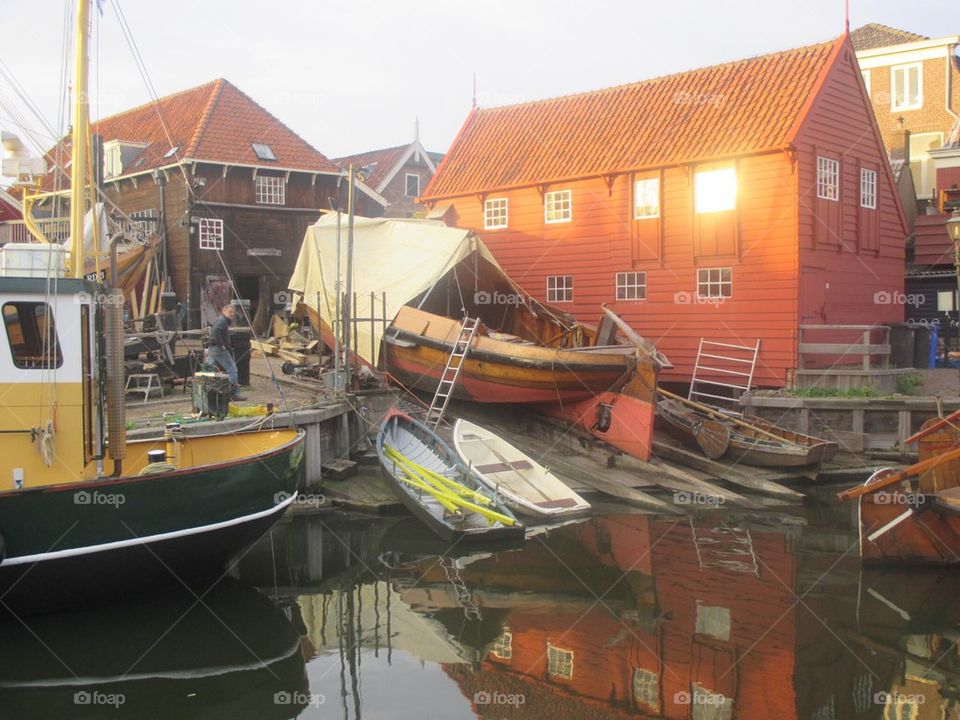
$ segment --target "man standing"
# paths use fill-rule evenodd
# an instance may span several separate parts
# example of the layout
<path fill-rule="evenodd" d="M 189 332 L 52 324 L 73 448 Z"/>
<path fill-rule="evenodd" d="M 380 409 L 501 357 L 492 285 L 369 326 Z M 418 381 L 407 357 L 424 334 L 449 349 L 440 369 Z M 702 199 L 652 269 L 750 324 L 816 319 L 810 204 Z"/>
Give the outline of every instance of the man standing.
<path fill-rule="evenodd" d="M 235 314 L 235 307 L 229 303 L 223 307 L 220 315 L 214 323 L 211 329 L 209 348 L 209 359 L 211 363 L 219 366 L 226 372 L 233 387 L 233 393 L 232 400 L 241 401 L 247 399 L 239 394 L 237 366 L 232 354 L 232 343 L 230 333 L 230 327 Z"/>

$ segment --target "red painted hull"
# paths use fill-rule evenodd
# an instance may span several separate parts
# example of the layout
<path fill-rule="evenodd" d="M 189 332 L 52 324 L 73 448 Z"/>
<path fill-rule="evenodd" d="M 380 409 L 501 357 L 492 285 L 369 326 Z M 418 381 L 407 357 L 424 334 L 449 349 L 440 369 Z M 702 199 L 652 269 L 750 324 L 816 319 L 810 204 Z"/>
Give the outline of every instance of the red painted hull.
<path fill-rule="evenodd" d="M 650 458 L 653 439 L 655 408 L 653 403 L 647 400 L 620 393 L 604 392 L 595 397 L 561 405 L 543 406 L 540 410 L 543 414 L 560 419 L 586 432 L 631 456 L 646 461 Z M 598 428 L 598 414 L 601 404 L 610 405 L 610 417 L 609 426 L 605 431 Z"/>
<path fill-rule="evenodd" d="M 932 507 L 918 507 L 910 502 L 918 496 L 895 491 L 882 491 L 860 498 L 860 538 L 861 556 L 865 562 L 883 563 L 948 565 L 960 564 L 960 514 L 938 506 L 932 495 L 927 498 Z M 871 540 L 869 536 L 885 527 L 889 523 L 912 508 L 912 514 L 895 526 Z"/>

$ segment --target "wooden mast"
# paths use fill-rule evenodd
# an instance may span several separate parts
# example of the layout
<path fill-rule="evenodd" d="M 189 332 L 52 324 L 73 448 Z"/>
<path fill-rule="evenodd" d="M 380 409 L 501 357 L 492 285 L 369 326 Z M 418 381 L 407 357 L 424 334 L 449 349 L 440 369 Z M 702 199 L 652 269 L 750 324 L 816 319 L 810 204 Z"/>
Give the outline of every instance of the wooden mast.
<path fill-rule="evenodd" d="M 70 227 L 71 249 L 69 268 L 69 276 L 80 279 L 83 274 L 83 256 L 84 220 L 86 209 L 86 192 L 87 170 L 89 159 L 89 110 L 88 87 L 88 33 L 90 0 L 78 0 L 76 11 L 76 29 L 75 68 L 73 94 L 73 125 L 71 143 L 71 161 Z"/>

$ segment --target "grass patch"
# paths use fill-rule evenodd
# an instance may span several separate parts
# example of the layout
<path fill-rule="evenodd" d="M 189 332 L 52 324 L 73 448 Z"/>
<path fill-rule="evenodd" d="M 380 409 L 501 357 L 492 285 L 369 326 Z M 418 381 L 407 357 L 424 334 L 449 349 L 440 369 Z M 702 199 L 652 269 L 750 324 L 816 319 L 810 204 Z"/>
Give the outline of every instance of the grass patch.
<path fill-rule="evenodd" d="M 867 398 L 879 397 L 883 396 L 871 387 L 865 387 L 844 389 L 812 387 L 814 388 L 798 388 L 789 391 L 792 396 L 800 398 Z"/>
<path fill-rule="evenodd" d="M 914 391 L 923 383 L 923 377 L 917 373 L 909 373 L 897 376 L 896 383 L 898 393 L 904 395 L 913 395 Z"/>

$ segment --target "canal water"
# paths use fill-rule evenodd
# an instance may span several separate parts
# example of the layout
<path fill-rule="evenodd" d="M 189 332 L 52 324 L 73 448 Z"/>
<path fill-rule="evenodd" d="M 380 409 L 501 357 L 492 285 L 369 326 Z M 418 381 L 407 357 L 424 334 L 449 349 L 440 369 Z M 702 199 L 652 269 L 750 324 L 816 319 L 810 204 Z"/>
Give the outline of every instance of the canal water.
<path fill-rule="evenodd" d="M 536 532 L 515 547 L 476 548 L 439 542 L 409 517 L 369 518 L 334 513 L 282 523 L 243 558 L 236 574 L 204 593 L 172 588 L 140 600 L 69 613 L 0 623 L 0 717 L 5 718 L 430 718 L 640 718 L 858 720 L 960 719 L 960 573 L 861 570 L 849 509 L 828 505 L 750 515 L 716 510 L 690 517 L 653 517 L 612 507 L 581 521 Z"/>

